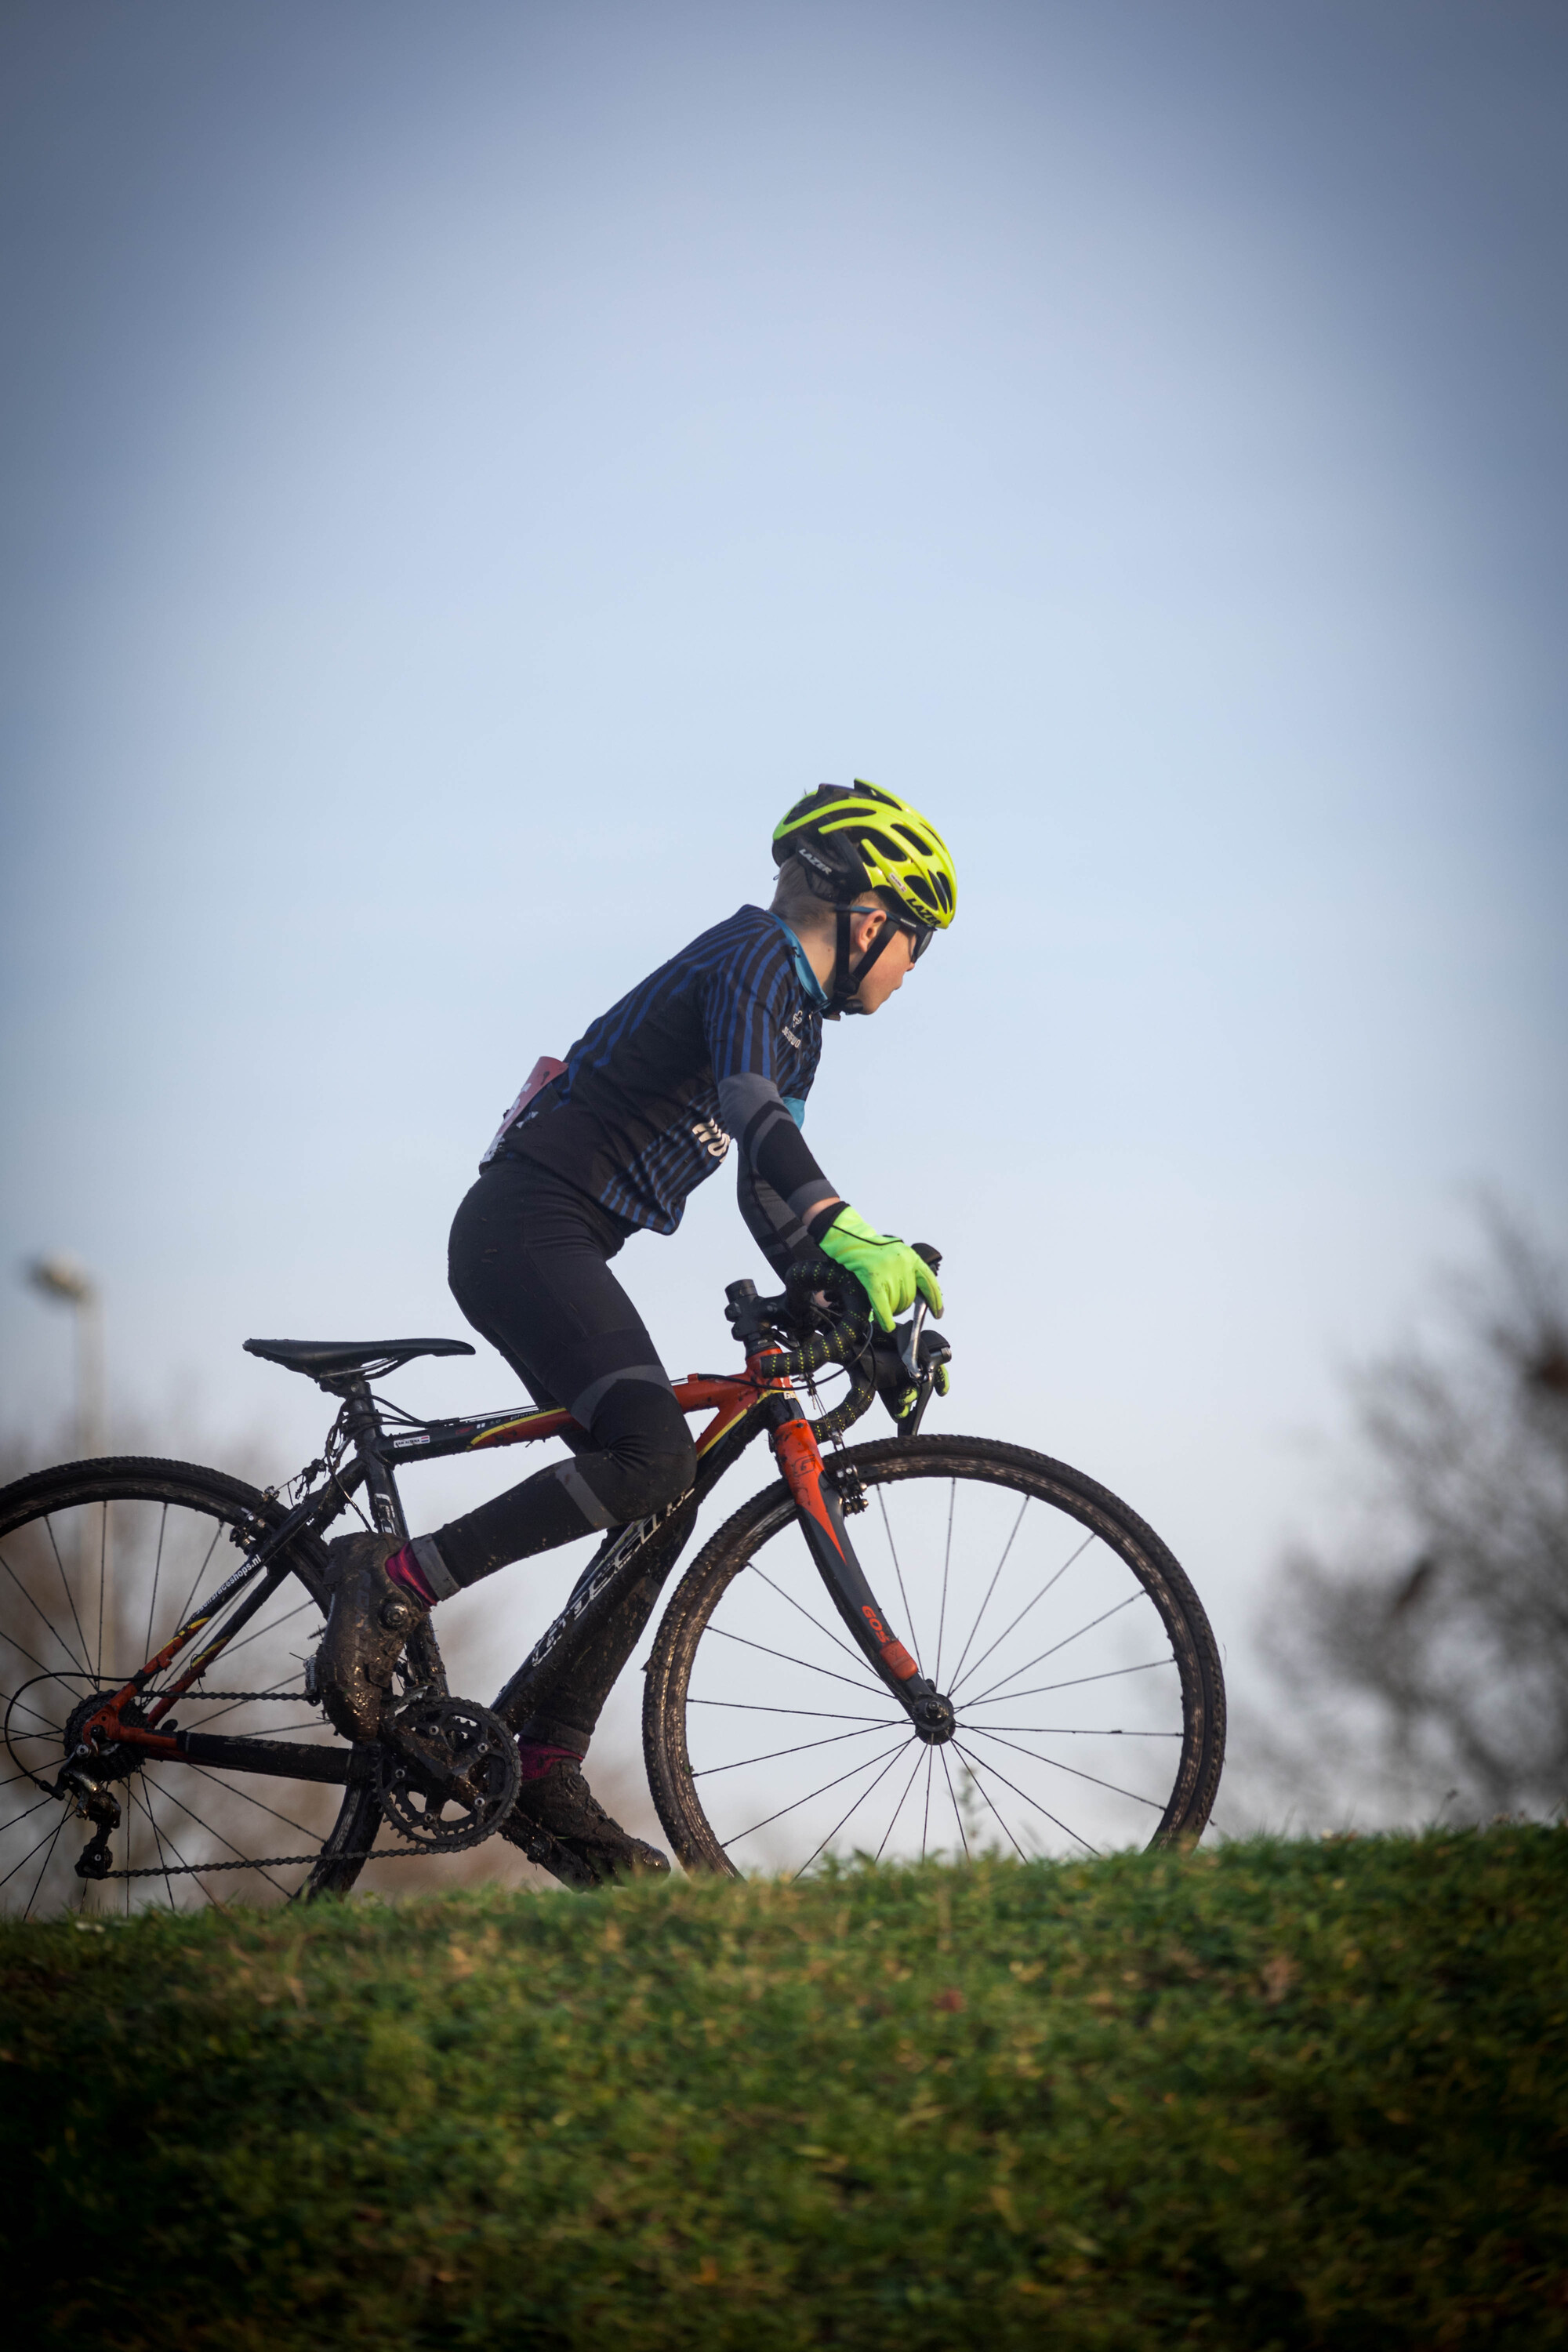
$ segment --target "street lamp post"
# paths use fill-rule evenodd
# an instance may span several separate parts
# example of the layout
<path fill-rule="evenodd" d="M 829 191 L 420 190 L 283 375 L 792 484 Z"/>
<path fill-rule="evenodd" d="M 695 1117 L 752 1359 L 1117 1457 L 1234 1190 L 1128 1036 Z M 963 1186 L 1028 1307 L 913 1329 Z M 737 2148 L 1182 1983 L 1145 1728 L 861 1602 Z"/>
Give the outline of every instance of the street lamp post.
<path fill-rule="evenodd" d="M 52 1255 L 33 1260 L 26 1269 L 27 1281 L 41 1294 L 72 1308 L 75 1319 L 77 1451 L 79 1458 L 91 1458 L 100 1452 L 103 1442 L 104 1377 L 102 1306 L 99 1287 L 80 1265 L 67 1256 Z"/>

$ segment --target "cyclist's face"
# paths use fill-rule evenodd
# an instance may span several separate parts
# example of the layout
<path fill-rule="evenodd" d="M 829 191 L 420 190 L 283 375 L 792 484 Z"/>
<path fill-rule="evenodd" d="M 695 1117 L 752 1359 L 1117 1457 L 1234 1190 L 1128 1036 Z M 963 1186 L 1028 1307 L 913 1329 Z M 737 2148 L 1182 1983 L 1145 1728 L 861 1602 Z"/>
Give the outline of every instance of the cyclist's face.
<path fill-rule="evenodd" d="M 878 960 L 855 993 L 863 1013 L 875 1013 L 901 985 L 913 963 L 912 944 L 909 933 L 896 926 L 891 938 L 878 956 Z M 857 919 L 851 936 L 851 953 L 857 961 L 880 937 L 889 919 L 879 909 Z"/>

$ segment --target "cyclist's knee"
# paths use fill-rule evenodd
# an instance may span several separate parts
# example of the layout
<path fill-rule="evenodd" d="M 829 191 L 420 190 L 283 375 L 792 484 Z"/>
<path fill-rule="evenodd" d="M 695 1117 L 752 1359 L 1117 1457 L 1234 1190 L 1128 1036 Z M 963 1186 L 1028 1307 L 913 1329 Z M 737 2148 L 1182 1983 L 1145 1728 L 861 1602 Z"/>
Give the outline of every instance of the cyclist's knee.
<path fill-rule="evenodd" d="M 695 1448 L 683 1414 L 669 1389 L 645 1380 L 616 1384 L 594 1415 L 593 1431 L 597 1457 L 579 1465 L 617 1525 L 639 1518 L 679 1499 L 693 1485 L 696 1468 Z"/>

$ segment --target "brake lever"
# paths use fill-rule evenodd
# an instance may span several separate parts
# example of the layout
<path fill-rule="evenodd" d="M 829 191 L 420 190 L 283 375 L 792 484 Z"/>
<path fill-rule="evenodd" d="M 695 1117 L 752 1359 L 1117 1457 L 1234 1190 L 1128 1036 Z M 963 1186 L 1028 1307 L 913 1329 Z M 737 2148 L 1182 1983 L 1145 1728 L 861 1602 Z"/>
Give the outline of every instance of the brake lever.
<path fill-rule="evenodd" d="M 922 1297 L 918 1297 L 910 1322 L 901 1328 L 899 1348 L 900 1360 L 912 1385 L 918 1386 L 924 1376 L 919 1356 L 920 1336 L 929 1312 L 929 1302 Z"/>

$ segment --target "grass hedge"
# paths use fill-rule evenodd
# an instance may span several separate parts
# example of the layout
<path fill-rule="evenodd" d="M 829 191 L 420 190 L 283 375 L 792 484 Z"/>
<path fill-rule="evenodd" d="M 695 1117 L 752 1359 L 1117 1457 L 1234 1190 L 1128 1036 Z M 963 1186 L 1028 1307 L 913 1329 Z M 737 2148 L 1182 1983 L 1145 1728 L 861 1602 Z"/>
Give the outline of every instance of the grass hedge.
<path fill-rule="evenodd" d="M 1512 1825 L 1420 1838 L 1245 1843 L 1185 1857 L 1123 1856 L 1089 1864 L 853 1869 L 806 1885 L 676 1882 L 588 1899 L 508 1894 L 0 1930 L 7 2295 L 26 2341 L 136 2352 L 331 2347 L 1051 2347 L 1552 2346 L 1568 2341 L 1567 1835 Z"/>

